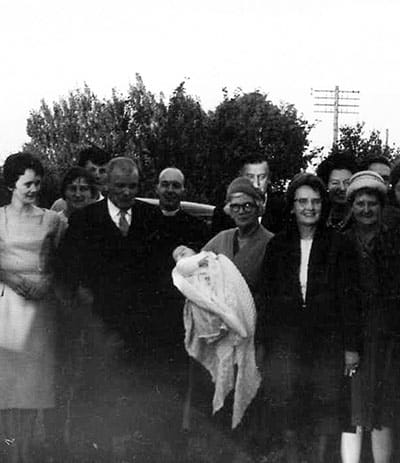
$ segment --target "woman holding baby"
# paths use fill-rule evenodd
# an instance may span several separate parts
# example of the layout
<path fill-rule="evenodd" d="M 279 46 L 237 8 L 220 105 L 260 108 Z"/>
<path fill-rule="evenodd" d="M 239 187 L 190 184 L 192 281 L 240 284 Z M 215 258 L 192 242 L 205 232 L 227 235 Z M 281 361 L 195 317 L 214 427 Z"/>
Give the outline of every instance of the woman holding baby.
<path fill-rule="evenodd" d="M 222 271 L 221 283 L 212 288 L 221 295 L 221 299 L 216 293 L 214 300 L 223 300 L 223 293 L 237 292 L 235 298 L 240 300 L 240 309 L 230 313 L 228 318 L 225 313 L 218 312 L 224 304 L 216 304 L 217 310 L 209 313 L 209 326 L 216 322 L 215 339 L 222 338 L 215 343 L 203 344 L 208 354 L 215 345 L 216 350 L 233 340 L 242 339 L 244 343 L 236 343 L 234 356 L 241 348 L 247 360 L 235 366 L 239 372 L 235 378 L 254 377 L 244 389 L 253 390 L 253 399 L 259 386 L 259 373 L 255 365 L 254 343 L 257 357 L 260 363 L 263 349 L 260 342 L 264 317 L 265 303 L 265 295 L 263 273 L 263 265 L 267 244 L 273 235 L 261 225 L 259 219 L 264 211 L 264 202 L 261 194 L 246 177 L 239 177 L 232 181 L 227 190 L 225 212 L 233 218 L 236 227 L 220 232 L 205 245 L 200 255 L 192 257 L 192 263 L 196 258 L 199 266 L 198 274 L 192 273 L 190 279 L 196 278 L 195 282 L 202 295 L 207 294 L 207 281 L 217 281 L 218 272 L 213 272 L 213 268 Z M 236 405 L 241 385 L 236 382 L 235 394 L 228 396 L 223 409 L 217 413 L 215 421 L 225 430 L 238 425 L 234 417 L 240 415 L 242 419 L 235 435 L 235 440 L 239 447 L 250 437 L 254 437 L 253 427 L 259 432 L 263 430 L 255 422 L 253 408 L 259 397 L 252 401 L 252 405 L 244 415 L 235 413 Z M 201 372 L 196 363 L 192 365 L 191 386 L 194 397 L 191 402 L 198 408 L 206 407 L 205 413 L 210 413 L 210 404 L 218 401 L 218 397 L 214 396 L 214 402 L 211 395 L 204 393 L 205 388 L 211 385 L 210 376 Z M 242 364 L 255 366 L 251 373 L 240 374 Z M 175 257 L 178 261 L 185 254 L 185 250 L 177 250 Z M 249 331 L 247 336 L 240 328 L 251 325 L 255 328 Z M 222 282 L 226 283 L 231 289 L 224 291 Z M 203 299 L 199 304 L 204 307 L 207 303 Z M 177 265 L 178 270 L 182 264 L 183 259 Z M 218 315 L 223 323 L 218 325 Z M 184 427 L 189 421 L 184 417 Z M 223 328 L 228 330 L 224 338 Z M 211 311 L 215 305 L 209 303 Z M 199 357 L 204 358 L 204 351 Z M 230 422 L 233 412 L 233 423 Z M 238 318 L 241 325 L 236 324 Z M 219 382 L 215 382 L 217 390 Z M 200 314 L 194 310 L 194 315 Z M 248 345 L 244 350 L 242 345 Z M 207 267 L 202 271 L 201 266 Z"/>

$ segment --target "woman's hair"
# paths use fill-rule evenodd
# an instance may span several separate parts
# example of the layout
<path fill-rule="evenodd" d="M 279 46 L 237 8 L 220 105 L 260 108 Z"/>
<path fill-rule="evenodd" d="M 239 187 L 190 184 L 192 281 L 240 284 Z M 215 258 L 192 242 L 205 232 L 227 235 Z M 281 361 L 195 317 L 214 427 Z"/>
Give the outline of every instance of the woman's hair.
<path fill-rule="evenodd" d="M 10 189 L 14 188 L 16 183 L 20 177 L 24 174 L 26 170 L 33 170 L 35 174 L 42 177 L 44 173 L 43 167 L 40 161 L 36 157 L 29 153 L 25 152 L 21 152 L 10 155 L 6 158 L 3 168 L 3 176 L 6 187 Z"/>
<path fill-rule="evenodd" d="M 316 175 L 324 182 L 326 186 L 328 185 L 330 176 L 333 170 L 347 170 L 354 174 L 357 170 L 356 163 L 354 157 L 348 154 L 344 153 L 332 153 L 318 165 Z"/>
<path fill-rule="evenodd" d="M 400 163 L 397 163 L 393 168 L 390 175 L 390 185 L 393 190 L 400 179 Z"/>
<path fill-rule="evenodd" d="M 376 196 L 382 208 L 385 206 L 387 196 L 381 191 L 375 188 L 368 187 L 364 187 L 357 190 L 356 190 L 349 195 L 348 200 L 349 203 L 352 204 L 357 196 L 361 194 L 366 194 Z"/>
<path fill-rule="evenodd" d="M 325 184 L 323 182 L 318 176 L 308 173 L 299 173 L 293 178 L 288 187 L 286 194 L 286 207 L 285 214 L 288 220 L 291 216 L 291 211 L 293 210 L 295 195 L 297 189 L 303 186 L 307 186 L 316 192 L 318 192 L 320 195 L 322 203 L 320 223 L 324 223 L 328 213 L 328 197 Z"/>
<path fill-rule="evenodd" d="M 97 193 L 96 181 L 93 175 L 85 169 L 81 167 L 71 167 L 67 172 L 64 177 L 62 181 L 61 188 L 61 195 L 65 200 L 65 194 L 68 186 L 73 183 L 76 179 L 83 178 L 87 183 L 90 188 L 91 194 L 94 198 Z"/>

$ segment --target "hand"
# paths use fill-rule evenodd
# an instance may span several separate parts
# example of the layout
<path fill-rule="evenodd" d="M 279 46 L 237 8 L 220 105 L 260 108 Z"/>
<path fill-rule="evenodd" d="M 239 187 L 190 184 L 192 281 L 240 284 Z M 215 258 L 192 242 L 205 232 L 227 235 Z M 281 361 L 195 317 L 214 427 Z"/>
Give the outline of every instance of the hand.
<path fill-rule="evenodd" d="M 30 289 L 29 291 L 30 299 L 39 300 L 45 298 L 46 296 L 49 292 L 50 286 L 48 281 L 43 281 L 39 283 L 30 283 Z"/>
<path fill-rule="evenodd" d="M 15 273 L 6 273 L 2 278 L 5 284 L 6 284 L 21 297 L 28 298 L 30 290 L 30 285 L 28 281 L 19 275 Z"/>
<path fill-rule="evenodd" d="M 27 299 L 34 300 L 38 300 L 42 299 L 46 296 L 49 291 L 49 282 L 47 281 L 42 281 L 39 283 L 29 281 L 25 280 L 24 286 L 25 290 L 25 296 L 23 296 Z"/>
<path fill-rule="evenodd" d="M 345 376 L 353 376 L 356 372 L 359 365 L 360 359 L 358 352 L 352 351 L 345 351 L 345 367 L 344 372 Z"/>

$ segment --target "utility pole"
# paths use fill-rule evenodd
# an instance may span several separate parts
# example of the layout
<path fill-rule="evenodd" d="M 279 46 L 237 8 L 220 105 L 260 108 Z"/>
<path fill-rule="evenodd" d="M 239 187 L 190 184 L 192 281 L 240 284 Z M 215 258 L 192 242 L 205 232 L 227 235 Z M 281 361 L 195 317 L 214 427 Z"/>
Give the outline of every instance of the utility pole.
<path fill-rule="evenodd" d="M 317 109 L 313 110 L 317 113 L 333 113 L 334 116 L 333 121 L 333 146 L 337 144 L 339 131 L 339 113 L 344 114 L 358 114 L 360 95 L 359 97 L 360 92 L 353 90 L 340 90 L 339 86 L 335 86 L 334 90 L 311 89 L 315 100 L 314 105 Z"/>

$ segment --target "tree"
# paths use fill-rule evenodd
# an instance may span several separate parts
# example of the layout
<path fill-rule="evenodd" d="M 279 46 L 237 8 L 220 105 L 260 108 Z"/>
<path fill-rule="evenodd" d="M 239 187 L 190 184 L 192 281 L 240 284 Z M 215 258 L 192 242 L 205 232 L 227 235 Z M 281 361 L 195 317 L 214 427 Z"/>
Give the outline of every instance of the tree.
<path fill-rule="evenodd" d="M 340 128 L 340 133 L 339 140 L 336 146 L 332 148 L 332 153 L 342 153 L 352 156 L 360 167 L 363 167 L 371 157 L 385 156 L 392 161 L 396 154 L 396 147 L 388 147 L 383 144 L 379 131 L 373 129 L 367 136 L 364 131 L 364 123 L 358 123 L 354 126 L 344 126 Z"/>
<path fill-rule="evenodd" d="M 256 152 L 264 153 L 268 158 L 272 173 L 272 181 L 276 186 L 280 186 L 307 165 L 308 157 L 304 154 L 308 143 L 307 137 L 311 128 L 309 124 L 298 115 L 294 106 L 289 104 L 274 105 L 263 93 L 257 91 L 246 94 L 238 93 L 230 99 L 225 91 L 223 101 L 216 109 L 211 120 L 211 154 L 210 158 L 212 166 L 211 171 L 215 173 L 214 185 L 225 184 L 237 174 L 238 161 L 243 155 Z"/>
<path fill-rule="evenodd" d="M 174 91 L 169 103 L 158 151 L 159 155 L 159 170 L 167 166 L 174 165 L 186 173 L 186 189 L 188 197 L 195 198 L 199 201 L 208 201 L 205 187 L 208 183 L 209 162 L 209 116 L 202 108 L 200 102 L 186 93 L 184 81 Z"/>
<path fill-rule="evenodd" d="M 307 136 L 311 127 L 298 115 L 294 106 L 288 104 L 274 105 L 265 94 L 258 92 L 244 94 L 239 91 L 231 98 L 224 91 L 224 99 L 214 112 L 205 112 L 197 99 L 187 94 L 184 81 L 177 87 L 166 105 L 163 95 L 157 97 L 146 89 L 141 77 L 137 74 L 135 84 L 130 86 L 127 96 L 113 89 L 110 98 L 99 99 L 85 83 L 84 88 L 71 91 L 68 96 L 50 105 L 43 100 L 38 110 L 31 112 L 27 122 L 27 132 L 32 140 L 24 148 L 40 156 L 53 176 L 52 184 L 74 163 L 80 150 L 93 143 L 115 155 L 127 155 L 136 159 L 142 171 L 142 195 L 148 196 L 153 194 L 158 172 L 166 166 L 175 165 L 185 173 L 187 180 L 188 199 L 209 202 L 215 202 L 219 186 L 225 189 L 226 184 L 237 174 L 237 162 L 241 156 L 254 152 L 262 152 L 268 156 L 275 184 L 290 178 L 306 165 L 309 156 L 304 152 L 308 144 Z"/>
<path fill-rule="evenodd" d="M 166 109 L 161 96 L 158 100 L 153 94 L 147 91 L 140 76 L 136 75 L 136 84 L 129 86 L 128 98 L 113 89 L 110 99 L 99 99 L 85 83 L 83 90 L 77 89 L 70 92 L 66 98 L 61 98 L 59 102 L 55 102 L 50 106 L 42 100 L 39 110 L 31 112 L 27 122 L 27 132 L 32 140 L 23 148 L 39 155 L 49 171 L 53 172 L 58 177 L 64 173 L 66 169 L 75 163 L 78 154 L 81 149 L 92 144 L 96 145 L 108 151 L 113 155 L 127 155 L 136 159 L 141 167 L 154 175 L 154 164 L 151 153 L 156 153 Z"/>

